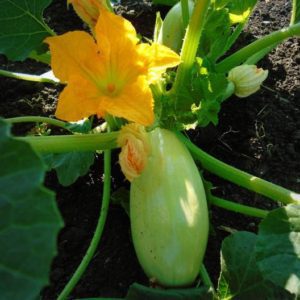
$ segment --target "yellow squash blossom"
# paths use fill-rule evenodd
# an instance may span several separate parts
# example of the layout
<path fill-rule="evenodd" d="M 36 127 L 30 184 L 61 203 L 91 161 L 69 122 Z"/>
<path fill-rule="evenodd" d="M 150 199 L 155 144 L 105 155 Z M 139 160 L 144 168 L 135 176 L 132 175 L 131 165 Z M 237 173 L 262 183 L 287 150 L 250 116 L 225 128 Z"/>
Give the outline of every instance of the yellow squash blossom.
<path fill-rule="evenodd" d="M 228 76 L 228 80 L 234 84 L 235 88 L 234 94 L 238 97 L 243 98 L 247 97 L 260 89 L 261 85 L 268 75 L 268 71 L 261 68 L 259 68 L 255 65 L 249 65 L 246 64 L 235 67 L 229 71 Z"/>
<path fill-rule="evenodd" d="M 95 26 L 97 22 L 99 15 L 99 8 L 102 6 L 106 8 L 107 8 L 106 0 L 67 0 L 67 5 L 72 4 L 74 9 L 77 14 L 84 22 L 88 24 L 92 30 Z"/>
<path fill-rule="evenodd" d="M 173 67 L 179 64 L 179 56 L 167 47 L 155 43 L 151 45 L 139 42 L 134 28 L 130 22 L 100 7 L 100 15 L 95 28 L 95 39 L 86 32 L 78 31 L 69 32 L 60 36 L 50 37 L 45 40 L 50 46 L 52 60 L 51 65 L 55 76 L 68 84 L 60 95 L 56 112 L 56 117 L 67 121 L 77 121 L 83 118 L 96 114 L 100 117 L 110 114 L 119 117 L 144 125 L 150 125 L 154 122 L 153 103 L 153 98 L 149 84 L 154 83 L 168 67 Z"/>
<path fill-rule="evenodd" d="M 126 125 L 121 128 L 120 133 L 118 137 L 117 144 L 121 147 L 121 151 L 119 155 L 119 162 L 123 173 L 127 179 L 131 182 L 141 174 L 147 164 L 148 157 L 150 153 L 150 147 L 148 135 L 144 127 L 140 125 L 135 123 L 131 123 Z"/>

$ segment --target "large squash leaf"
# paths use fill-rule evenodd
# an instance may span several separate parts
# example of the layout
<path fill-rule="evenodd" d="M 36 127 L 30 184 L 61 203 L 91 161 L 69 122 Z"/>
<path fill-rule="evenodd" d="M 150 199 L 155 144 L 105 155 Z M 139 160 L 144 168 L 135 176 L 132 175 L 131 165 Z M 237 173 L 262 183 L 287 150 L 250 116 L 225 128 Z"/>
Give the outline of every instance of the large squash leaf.
<path fill-rule="evenodd" d="M 60 184 L 64 186 L 68 186 L 72 184 L 81 176 L 86 175 L 89 170 L 91 166 L 94 162 L 95 156 L 94 152 L 80 152 L 72 151 L 74 152 L 62 153 L 50 153 L 43 156 L 44 160 L 50 170 L 55 169 L 58 179 Z M 77 122 L 67 123 L 66 128 L 75 133 L 87 133 L 91 131 L 92 125 L 90 119 L 86 119 Z"/>
<path fill-rule="evenodd" d="M 4 54 L 11 60 L 23 60 L 28 57 L 29 53 L 40 46 L 43 40 L 52 33 L 50 28 L 44 23 L 42 16 L 43 11 L 51 2 L 51 0 L 0 0 L 0 53 Z"/>
<path fill-rule="evenodd" d="M 49 167 L 49 169 L 55 169 L 58 179 L 60 184 L 64 186 L 68 186 L 72 184 L 81 176 L 86 175 L 94 161 L 95 156 L 94 152 L 77 152 L 76 151 L 72 152 L 55 154 L 49 154 L 44 157 L 46 163 Z"/>
<path fill-rule="evenodd" d="M 288 205 L 288 206 L 277 209 L 269 213 L 267 217 L 262 222 L 259 227 L 259 232 L 256 247 L 256 255 L 259 268 L 264 278 L 285 289 L 299 297 L 300 297 L 300 205 Z"/>
<path fill-rule="evenodd" d="M 56 252 L 56 238 L 59 230 L 62 226 L 62 221 L 55 204 L 54 193 L 45 188 L 42 183 L 44 178 L 45 168 L 39 157 L 31 148 L 27 143 L 16 140 L 9 135 L 9 125 L 0 119 L 0 159 L 1 163 L 0 174 L 0 268 L 0 300 L 20 299 L 25 300 L 31 300 L 36 298 L 40 291 L 48 282 L 48 276 L 51 262 Z"/>
<path fill-rule="evenodd" d="M 222 243 L 221 262 L 221 273 L 219 281 L 218 292 L 220 299 L 237 299 L 241 300 L 258 299 L 267 299 L 271 300 L 282 299 L 293 299 L 290 294 L 283 289 L 276 286 L 263 277 L 257 265 L 254 251 L 257 239 L 257 237 L 254 233 L 240 231 L 227 237 Z"/>

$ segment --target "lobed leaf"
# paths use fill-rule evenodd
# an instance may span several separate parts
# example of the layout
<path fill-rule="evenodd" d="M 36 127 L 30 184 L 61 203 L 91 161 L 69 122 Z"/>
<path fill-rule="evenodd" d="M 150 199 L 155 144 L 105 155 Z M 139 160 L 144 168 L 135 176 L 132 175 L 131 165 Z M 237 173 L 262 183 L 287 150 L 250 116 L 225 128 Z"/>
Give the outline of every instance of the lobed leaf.
<path fill-rule="evenodd" d="M 203 33 L 201 38 L 199 56 L 207 56 L 211 61 L 215 61 L 228 51 L 237 39 L 242 31 L 242 30 L 253 10 L 257 0 L 216 0 L 213 5 L 213 9 L 209 13 L 204 28 Z"/>
<path fill-rule="evenodd" d="M 237 299 L 241 300 L 256 299 L 292 299 L 290 294 L 275 286 L 273 284 L 263 277 L 256 263 L 255 252 L 255 248 L 257 237 L 254 233 L 240 231 L 231 235 L 224 240 L 222 244 L 221 255 L 221 272 L 218 287 L 218 292 L 221 299 Z"/>
<path fill-rule="evenodd" d="M 288 206 L 277 209 L 269 213 L 267 217 L 260 223 L 257 244 L 255 249 L 256 253 L 258 266 L 264 278 L 300 297 L 300 205 L 288 205 Z"/>
<path fill-rule="evenodd" d="M 45 167 L 38 156 L 27 143 L 13 139 L 9 133 L 9 125 L 0 119 L 0 159 L 1 163 L 0 176 L 0 188 L 1 192 L 0 199 L 0 242 L 1 246 L 0 251 L 0 299 L 3 300 L 15 299 L 30 300 L 38 296 L 39 292 L 48 282 L 48 276 L 52 259 L 56 253 L 56 238 L 59 230 L 62 226 L 62 220 L 55 204 L 54 193 L 44 187 L 42 183 L 44 178 L 45 171 Z"/>
<path fill-rule="evenodd" d="M 33 50 L 37 49 L 42 43 L 43 40 L 52 33 L 48 26 L 44 23 L 42 15 L 43 11 L 51 2 L 51 0 L 0 0 L 0 53 L 6 55 L 11 60 L 23 60 L 28 57 L 29 53 Z"/>
<path fill-rule="evenodd" d="M 44 160 L 47 165 L 49 170 L 55 169 L 58 179 L 60 184 L 64 186 L 68 186 L 72 184 L 81 176 L 86 175 L 89 170 L 91 166 L 94 162 L 95 156 L 94 152 L 80 152 L 72 151 L 74 152 L 62 153 L 57 154 L 55 153 L 48 154 L 43 156 Z M 71 131 L 75 133 L 89 133 L 92 128 L 92 124 L 89 119 L 85 119 L 77 122 L 66 123 L 66 128 Z"/>
<path fill-rule="evenodd" d="M 94 161 L 95 156 L 94 152 L 77 152 L 72 152 L 55 154 L 51 154 L 44 156 L 45 161 L 49 168 L 50 169 L 55 169 L 58 179 L 60 184 L 64 186 L 68 186 L 74 183 L 80 176 L 84 176 L 89 170 Z"/>

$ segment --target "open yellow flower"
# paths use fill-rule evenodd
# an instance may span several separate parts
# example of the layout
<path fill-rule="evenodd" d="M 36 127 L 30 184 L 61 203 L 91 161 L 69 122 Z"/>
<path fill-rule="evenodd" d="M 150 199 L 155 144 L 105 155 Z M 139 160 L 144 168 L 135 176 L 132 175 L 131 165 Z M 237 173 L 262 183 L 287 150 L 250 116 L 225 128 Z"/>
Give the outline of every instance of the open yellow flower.
<path fill-rule="evenodd" d="M 95 114 L 102 118 L 106 113 L 144 125 L 150 125 L 154 122 L 153 103 L 153 97 L 149 85 L 158 79 L 163 72 L 169 67 L 173 67 L 179 64 L 179 56 L 167 47 L 156 44 L 149 45 L 144 43 L 138 44 L 135 30 L 131 23 L 123 18 L 112 13 L 100 7 L 100 15 L 95 28 L 95 39 L 86 32 L 78 31 L 69 32 L 60 36 L 50 37 L 44 41 L 49 44 L 52 58 L 51 65 L 55 76 L 68 85 L 60 95 L 56 112 L 58 118 L 68 121 L 76 121 Z"/>

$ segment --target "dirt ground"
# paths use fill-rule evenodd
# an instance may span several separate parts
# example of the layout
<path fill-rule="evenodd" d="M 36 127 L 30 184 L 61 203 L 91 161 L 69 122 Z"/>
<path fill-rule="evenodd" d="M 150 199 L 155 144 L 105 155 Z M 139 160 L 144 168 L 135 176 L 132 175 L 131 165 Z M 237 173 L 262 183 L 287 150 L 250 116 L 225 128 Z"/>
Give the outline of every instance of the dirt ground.
<path fill-rule="evenodd" d="M 259 64 L 269 70 L 269 76 L 259 92 L 245 99 L 232 98 L 222 105 L 218 127 L 209 126 L 191 134 L 193 141 L 210 154 L 236 167 L 300 193 L 300 52 L 299 39 L 293 38 L 280 45 Z M 54 300 L 78 265 L 85 252 L 95 228 L 101 204 L 102 174 L 102 157 L 98 157 L 89 174 L 81 178 L 71 187 L 60 187 L 54 173 L 48 173 L 46 180 L 46 185 L 57 192 L 57 203 L 65 222 L 65 227 L 58 236 L 58 254 L 53 262 L 50 278 L 50 284 L 42 292 L 42 300 Z M 131 283 L 136 282 L 147 285 L 148 281 L 137 261 L 130 236 L 129 220 L 123 208 L 111 204 L 102 240 L 95 256 L 82 279 L 73 292 L 71 299 L 83 297 L 123 297 Z M 1 77 L 0 82 L 0 116 L 5 117 L 28 115 L 53 115 L 58 95 L 62 88 L 54 85 L 19 81 Z M 233 230 L 246 230 L 256 232 L 258 219 L 243 216 L 212 207 L 210 212 L 212 225 L 214 229 L 209 239 L 205 263 L 214 283 L 219 275 L 219 256 L 221 240 Z M 248 26 L 238 42 L 239 47 L 259 37 L 289 24 L 290 0 L 261 1 L 258 3 Z M 150 1 L 124 1 L 117 8 L 117 12 L 131 20 L 140 34 L 151 37 L 157 7 L 151 6 Z M 276 203 L 242 189 L 216 177 L 205 173 L 205 177 L 213 182 L 215 194 L 224 198 L 266 209 L 272 209 Z M 75 29 L 86 29 L 71 9 L 66 10 L 66 0 L 55 0 L 47 10 L 45 19 L 58 34 Z M 0 55 L 0 67 L 4 69 L 39 74 L 48 69 L 45 65 L 29 60 L 18 63 L 8 63 L 4 57 Z M 112 173 L 112 186 L 114 191 L 123 186 L 128 187 L 121 174 L 115 152 Z M 27 132 L 32 126 L 15 127 L 18 134 Z"/>

